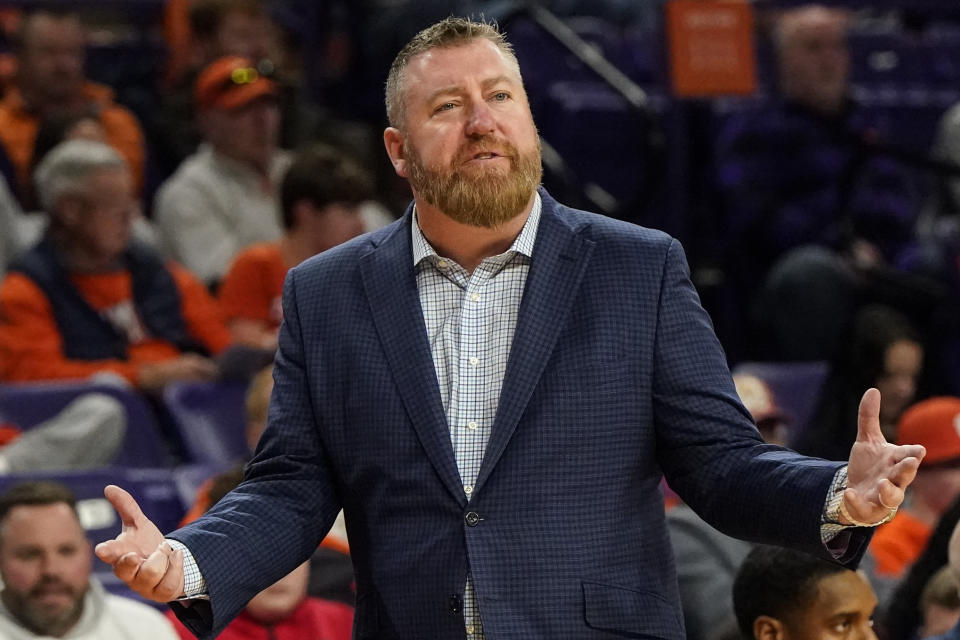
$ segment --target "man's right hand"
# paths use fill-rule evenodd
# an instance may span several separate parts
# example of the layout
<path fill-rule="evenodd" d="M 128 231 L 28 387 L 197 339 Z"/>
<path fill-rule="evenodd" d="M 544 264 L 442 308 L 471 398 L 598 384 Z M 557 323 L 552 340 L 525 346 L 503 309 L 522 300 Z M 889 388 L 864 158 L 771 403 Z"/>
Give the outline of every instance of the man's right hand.
<path fill-rule="evenodd" d="M 207 381 L 215 379 L 218 373 L 217 364 L 212 360 L 194 353 L 187 353 L 172 359 L 154 363 L 145 364 L 139 368 L 137 380 L 138 387 L 146 391 L 159 391 L 167 384 L 173 382 L 196 382 Z"/>
<path fill-rule="evenodd" d="M 184 596 L 183 552 L 173 550 L 160 531 L 143 513 L 135 500 L 128 492 L 114 485 L 108 485 L 103 493 L 117 511 L 122 521 L 121 533 L 114 539 L 96 545 L 95 553 L 102 560 L 113 567 L 115 575 L 142 597 L 162 603 L 171 601 Z"/>

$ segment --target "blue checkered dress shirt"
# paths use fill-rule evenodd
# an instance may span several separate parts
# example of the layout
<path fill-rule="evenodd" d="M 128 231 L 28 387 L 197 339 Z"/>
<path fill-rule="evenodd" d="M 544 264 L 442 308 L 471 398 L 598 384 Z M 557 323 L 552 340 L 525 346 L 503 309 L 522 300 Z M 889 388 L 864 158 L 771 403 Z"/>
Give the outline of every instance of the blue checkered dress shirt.
<path fill-rule="evenodd" d="M 537 193 L 533 208 L 520 234 L 506 252 L 484 259 L 471 274 L 458 264 L 437 254 L 421 232 L 415 213 L 412 228 L 412 247 L 419 296 L 443 405 L 448 421 L 451 440 L 466 499 L 470 499 L 495 418 L 522 297 L 529 269 L 541 211 L 541 199 Z M 471 640 L 483 637 L 481 617 L 470 576 L 465 584 L 463 608 L 467 635 Z"/>

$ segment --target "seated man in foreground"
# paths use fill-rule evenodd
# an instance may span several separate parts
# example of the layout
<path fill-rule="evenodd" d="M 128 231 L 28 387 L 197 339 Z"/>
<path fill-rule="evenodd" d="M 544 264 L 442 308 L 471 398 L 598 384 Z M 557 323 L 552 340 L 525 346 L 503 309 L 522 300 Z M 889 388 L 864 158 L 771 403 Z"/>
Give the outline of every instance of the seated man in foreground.
<path fill-rule="evenodd" d="M 77 379 L 100 373 L 113 373 L 146 390 L 158 389 L 172 381 L 213 379 L 218 369 L 208 356 L 223 352 L 231 340 L 218 308 L 202 284 L 181 267 L 167 263 L 152 250 L 131 239 L 133 205 L 131 177 L 124 161 L 113 149 L 101 143 L 77 140 L 64 143 L 50 152 L 37 171 L 38 194 L 51 219 L 47 234 L 36 246 L 13 263 L 0 289 L 0 381 L 25 381 Z"/>
<path fill-rule="evenodd" d="M 53 482 L 28 482 L 14 486 L 0 496 L 0 576 L 3 586 L 0 596 L 0 636 L 5 640 L 28 640 L 46 638 L 71 638 L 87 640 L 176 640 L 177 636 L 169 623 L 153 608 L 132 600 L 108 594 L 91 575 L 92 555 L 76 510 L 75 498 L 67 487 Z"/>
<path fill-rule="evenodd" d="M 743 638 L 759 640 L 784 640 L 806 638 L 850 638 L 875 639 L 872 617 L 878 601 L 865 577 L 859 573 L 808 554 L 780 547 L 758 546 L 752 550 L 742 564 L 733 587 L 734 606 Z"/>

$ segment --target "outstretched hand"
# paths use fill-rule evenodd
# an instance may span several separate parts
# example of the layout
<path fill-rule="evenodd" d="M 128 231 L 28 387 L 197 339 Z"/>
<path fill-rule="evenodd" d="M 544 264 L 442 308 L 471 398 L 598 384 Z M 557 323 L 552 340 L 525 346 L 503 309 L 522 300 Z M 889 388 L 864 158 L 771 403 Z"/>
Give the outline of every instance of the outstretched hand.
<path fill-rule="evenodd" d="M 847 473 L 847 488 L 843 497 L 844 508 L 839 519 L 845 524 L 877 523 L 885 519 L 903 503 L 906 488 L 913 480 L 926 450 L 920 445 L 895 445 L 887 442 L 882 433 L 879 420 L 880 394 L 878 390 L 871 388 L 864 395 L 859 405 L 857 438 L 852 448 Z"/>
<path fill-rule="evenodd" d="M 167 602 L 181 597 L 184 591 L 183 552 L 173 550 L 154 523 L 145 516 L 137 503 L 129 493 L 113 484 L 104 489 L 104 495 L 117 511 L 122 521 L 121 533 L 114 539 L 96 545 L 95 552 L 100 559 L 113 567 L 114 573 L 134 591 L 145 598 L 159 602 Z"/>

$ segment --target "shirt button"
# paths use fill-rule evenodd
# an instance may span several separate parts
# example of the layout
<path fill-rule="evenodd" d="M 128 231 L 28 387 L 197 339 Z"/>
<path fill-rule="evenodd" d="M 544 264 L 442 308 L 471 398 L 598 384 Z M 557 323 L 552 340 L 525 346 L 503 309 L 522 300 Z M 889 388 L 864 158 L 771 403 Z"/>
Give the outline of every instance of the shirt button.
<path fill-rule="evenodd" d="M 465 514 L 465 523 L 470 527 L 474 527 L 478 525 L 481 519 L 479 515 L 475 512 L 472 511 Z"/>
<path fill-rule="evenodd" d="M 475 629 L 474 625 L 467 625 L 466 628 L 466 632 L 468 635 L 472 635 L 475 633 Z"/>
<path fill-rule="evenodd" d="M 448 262 L 445 260 L 441 259 L 439 260 L 438 260 L 436 264 L 438 268 L 442 269 L 446 269 L 448 266 Z"/>
<path fill-rule="evenodd" d="M 473 489 L 472 485 L 466 485 L 465 484 L 464 489 L 465 494 L 470 495 L 472 494 L 473 490 Z"/>
<path fill-rule="evenodd" d="M 467 423 L 467 427 L 471 430 L 476 430 L 478 427 L 478 423 L 475 421 L 471 421 Z"/>
<path fill-rule="evenodd" d="M 475 292 L 471 293 L 469 297 L 471 301 L 477 302 L 480 298 L 480 294 Z"/>
<path fill-rule="evenodd" d="M 475 357 L 471 357 L 470 356 L 469 361 L 470 366 L 475 367 L 479 364 L 479 358 Z"/>

